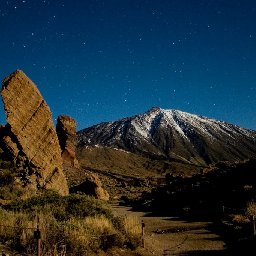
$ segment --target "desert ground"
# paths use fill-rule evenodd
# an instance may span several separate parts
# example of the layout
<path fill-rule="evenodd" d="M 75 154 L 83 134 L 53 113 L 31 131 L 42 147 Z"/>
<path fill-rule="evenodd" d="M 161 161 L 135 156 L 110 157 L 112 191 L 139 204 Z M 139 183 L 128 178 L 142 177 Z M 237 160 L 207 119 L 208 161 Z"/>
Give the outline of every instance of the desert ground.
<path fill-rule="evenodd" d="M 228 255 L 225 249 L 225 242 L 221 239 L 219 235 L 210 230 L 212 223 L 210 222 L 191 222 L 174 217 L 152 216 L 150 213 L 133 211 L 131 207 L 121 206 L 117 203 L 113 203 L 112 206 L 114 213 L 118 216 L 129 215 L 136 216 L 145 223 L 145 234 L 144 251 L 145 255 L 169 256 L 170 255 Z"/>

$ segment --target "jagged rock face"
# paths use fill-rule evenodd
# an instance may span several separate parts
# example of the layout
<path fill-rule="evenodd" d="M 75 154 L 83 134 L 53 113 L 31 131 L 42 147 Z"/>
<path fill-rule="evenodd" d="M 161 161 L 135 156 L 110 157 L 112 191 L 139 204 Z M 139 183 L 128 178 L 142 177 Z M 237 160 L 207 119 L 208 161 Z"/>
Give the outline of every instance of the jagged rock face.
<path fill-rule="evenodd" d="M 23 170 L 23 178 L 21 181 L 23 186 L 34 190 L 41 189 L 51 189 L 56 191 L 63 195 L 68 194 L 68 188 L 66 179 L 63 172 L 61 152 L 56 132 L 52 119 L 52 115 L 50 110 L 36 86 L 22 71 L 18 70 L 5 79 L 4 79 L 1 93 L 7 118 L 9 129 L 8 135 L 3 138 L 6 147 L 11 153 L 12 160 Z"/>
<path fill-rule="evenodd" d="M 76 156 L 76 121 L 72 118 L 68 116 L 63 116 L 63 115 L 58 117 L 56 129 L 59 141 L 60 146 L 61 146 L 62 153 L 61 153 L 63 161 L 65 165 L 69 165 L 76 168 L 79 168 L 79 164 L 77 159 Z"/>

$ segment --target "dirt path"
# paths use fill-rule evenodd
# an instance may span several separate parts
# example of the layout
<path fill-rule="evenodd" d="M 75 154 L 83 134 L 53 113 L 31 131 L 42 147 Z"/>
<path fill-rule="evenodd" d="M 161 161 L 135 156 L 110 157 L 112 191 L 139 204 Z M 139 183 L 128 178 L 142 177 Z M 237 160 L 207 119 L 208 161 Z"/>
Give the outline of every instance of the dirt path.
<path fill-rule="evenodd" d="M 144 212 L 136 212 L 132 211 L 131 207 L 119 206 L 117 203 L 112 205 L 115 214 L 119 216 L 132 215 L 139 217 L 145 224 L 145 249 L 148 255 L 164 256 L 175 255 L 227 255 L 225 252 L 225 244 L 217 234 L 211 232 L 206 228 L 212 223 L 208 222 L 189 222 L 172 217 L 153 217 L 147 216 L 148 214 Z"/>

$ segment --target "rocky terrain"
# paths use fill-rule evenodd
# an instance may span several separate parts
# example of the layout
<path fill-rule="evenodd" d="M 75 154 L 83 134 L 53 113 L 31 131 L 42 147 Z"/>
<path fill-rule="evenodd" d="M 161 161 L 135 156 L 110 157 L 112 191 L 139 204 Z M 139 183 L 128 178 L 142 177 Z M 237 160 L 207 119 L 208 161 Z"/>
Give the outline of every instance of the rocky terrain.
<path fill-rule="evenodd" d="M 46 103 L 36 86 L 22 71 L 19 70 L 4 79 L 1 93 L 7 118 L 7 125 L 1 129 L 1 143 L 4 150 L 4 156 L 13 162 L 20 169 L 19 180 L 20 186 L 27 189 L 28 193 L 35 192 L 39 189 L 51 189 L 56 191 L 63 195 L 68 194 L 68 188 L 65 176 L 63 172 L 61 153 L 58 139 L 52 119 L 52 115 L 49 107 Z"/>
<path fill-rule="evenodd" d="M 98 176 L 90 171 L 81 169 L 76 156 L 76 121 L 71 117 L 62 115 L 58 117 L 56 131 L 53 123 L 51 111 L 36 86 L 22 71 L 19 70 L 4 79 L 1 93 L 7 118 L 7 124 L 0 127 L 0 161 L 4 160 L 10 163 L 11 169 L 5 168 L 5 162 L 3 162 L 3 168 L 0 173 L 3 184 L 0 184 L 0 188 L 9 199 L 12 192 L 13 188 L 17 189 L 16 194 L 20 194 L 24 197 L 29 197 L 35 194 L 39 191 L 49 190 L 53 190 L 63 195 L 69 194 L 69 187 L 73 187 L 71 192 L 82 192 L 103 200 L 108 200 L 109 196 L 107 192 L 103 189 L 102 184 Z M 10 179 L 10 185 L 6 180 L 6 174 Z M 2 195 L 3 200 L 6 197 Z"/>
<path fill-rule="evenodd" d="M 78 132 L 78 147 L 83 148 L 92 146 L 113 148 L 130 152 L 153 159 L 176 161 L 200 166 L 204 166 L 221 161 L 236 161 L 243 160 L 255 156 L 256 146 L 256 132 L 223 122 L 196 115 L 191 114 L 176 110 L 165 110 L 158 108 L 153 108 L 146 113 L 112 122 L 103 123 L 87 128 Z"/>

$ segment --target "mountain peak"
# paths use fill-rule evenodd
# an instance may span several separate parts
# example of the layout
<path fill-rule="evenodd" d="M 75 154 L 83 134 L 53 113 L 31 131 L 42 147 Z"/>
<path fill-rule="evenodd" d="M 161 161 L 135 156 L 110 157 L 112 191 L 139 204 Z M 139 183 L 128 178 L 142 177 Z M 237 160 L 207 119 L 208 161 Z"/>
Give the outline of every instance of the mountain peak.
<path fill-rule="evenodd" d="M 147 114 L 160 114 L 160 113 L 164 115 L 176 115 L 178 114 L 183 115 L 181 114 L 186 115 L 194 115 L 186 112 L 184 112 L 183 111 L 176 109 L 163 109 L 157 106 L 153 106 L 155 107 L 150 108 L 147 112 L 142 114 L 142 115 Z"/>
<path fill-rule="evenodd" d="M 100 124 L 83 130 L 78 133 L 78 144 L 83 145 L 98 145 L 117 148 L 139 154 L 148 156 L 152 158 L 174 159 L 195 164 L 208 164 L 220 161 L 232 161 L 243 160 L 255 155 L 256 147 L 256 132 L 238 127 L 234 125 L 200 116 L 172 109 L 165 110 L 158 107 L 154 107 L 144 113 L 129 118 L 125 118 L 115 122 Z"/>
<path fill-rule="evenodd" d="M 157 112 L 162 110 L 160 107 L 156 106 L 152 107 L 146 112 L 150 112 L 148 113 L 153 112 Z"/>

